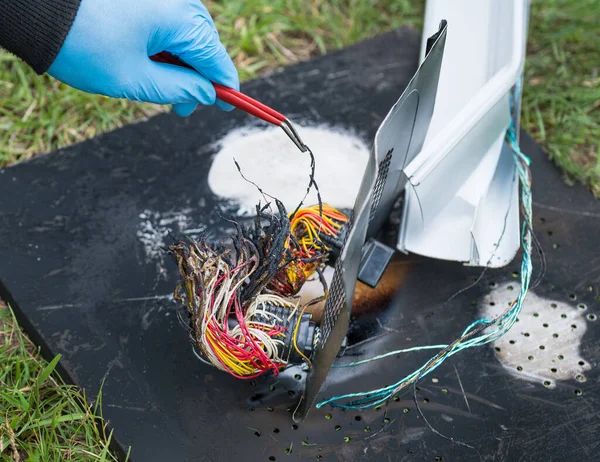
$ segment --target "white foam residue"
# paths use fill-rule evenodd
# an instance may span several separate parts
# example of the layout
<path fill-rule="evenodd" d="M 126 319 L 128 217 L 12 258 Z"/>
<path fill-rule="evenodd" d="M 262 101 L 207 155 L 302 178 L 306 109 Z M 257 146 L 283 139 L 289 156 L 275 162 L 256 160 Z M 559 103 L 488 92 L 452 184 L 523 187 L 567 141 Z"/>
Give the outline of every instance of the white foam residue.
<path fill-rule="evenodd" d="M 518 319 L 510 331 L 493 344 L 499 361 L 514 374 L 524 379 L 543 383 L 552 388 L 557 380 L 570 380 L 585 381 L 584 372 L 591 368 L 590 363 L 582 357 L 580 349 L 582 340 L 587 328 L 587 319 L 596 320 L 595 315 L 587 313 L 587 307 L 582 304 L 574 306 L 567 303 L 543 298 L 530 291 Z M 500 314 L 518 296 L 519 284 L 506 283 L 493 290 L 483 301 L 483 317 L 492 318 Z"/>
<path fill-rule="evenodd" d="M 259 201 L 264 204 L 265 200 L 253 185 L 242 178 L 234 163 L 234 158 L 239 164 L 244 175 L 259 186 L 267 193 L 281 200 L 288 210 L 293 210 L 303 198 L 309 181 L 310 167 L 310 158 L 308 153 L 301 153 L 280 128 L 271 127 L 266 129 L 248 128 L 239 129 L 231 132 L 219 142 L 220 148 L 212 164 L 208 178 L 209 187 L 216 195 L 233 201 L 239 205 L 241 214 L 254 213 L 256 205 Z M 339 208 L 352 208 L 359 189 L 369 156 L 369 149 L 361 139 L 352 133 L 324 126 L 317 127 L 296 127 L 303 140 L 312 150 L 316 159 L 315 179 L 320 189 L 323 202 Z M 305 202 L 306 205 L 317 204 L 317 196 L 313 189 Z"/>

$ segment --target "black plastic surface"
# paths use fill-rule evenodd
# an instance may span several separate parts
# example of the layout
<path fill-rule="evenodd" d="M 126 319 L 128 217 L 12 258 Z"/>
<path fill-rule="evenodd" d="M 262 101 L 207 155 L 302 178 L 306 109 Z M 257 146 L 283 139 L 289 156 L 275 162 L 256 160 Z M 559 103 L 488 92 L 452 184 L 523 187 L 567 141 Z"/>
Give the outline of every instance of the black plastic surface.
<path fill-rule="evenodd" d="M 371 238 L 367 242 L 363 248 L 363 253 L 358 275 L 358 280 L 374 289 L 377 286 L 383 275 L 395 251 L 394 249 L 376 240 Z"/>
<path fill-rule="evenodd" d="M 474 451 L 451 443 L 430 432 L 416 411 L 410 392 L 384 410 L 344 411 L 324 408 L 312 411 L 300 427 L 293 425 L 290 412 L 302 391 L 304 371 L 296 367 L 275 378 L 239 382 L 197 360 L 176 314 L 185 312 L 168 298 L 177 277 L 175 265 L 146 262 L 137 234 L 141 214 L 147 209 L 164 212 L 188 209 L 192 222 L 209 224 L 214 237 L 225 236 L 228 230 L 217 215 L 228 207 L 210 194 L 206 179 L 215 140 L 249 119 L 239 112 L 225 115 L 207 108 L 186 120 L 165 114 L 0 172 L 0 278 L 2 291 L 35 341 L 46 346 L 46 355 L 63 354 L 64 371 L 93 398 L 104 379 L 104 410 L 121 445 L 133 445 L 133 461 L 284 461 L 307 460 L 344 461 L 594 460 L 599 449 L 600 391 L 598 324 L 590 321 L 580 351 L 591 366 L 584 384 L 573 379 L 557 382 L 555 390 L 517 376 L 499 363 L 491 346 L 463 352 L 447 362 L 419 385 L 423 411 L 438 431 L 475 446 Z M 243 89 L 298 121 L 326 122 L 354 129 L 371 136 L 416 69 L 420 39 L 418 32 L 404 29 L 248 84 Z M 512 271 L 518 271 L 518 259 L 507 269 L 487 272 L 479 284 L 442 306 L 455 291 L 468 285 L 480 272 L 456 264 L 407 256 L 389 266 L 399 273 L 400 293 L 389 306 L 383 300 L 352 324 L 343 361 L 419 345 L 453 341 L 478 315 L 478 301 L 502 281 L 514 281 Z M 585 189 L 565 187 L 558 172 L 535 144 L 525 137 L 522 148 L 532 157 L 535 229 L 548 256 L 548 273 L 535 293 L 576 304 L 585 303 L 590 314 L 600 312 L 600 206 Z M 415 352 L 356 369 L 333 369 L 321 396 L 364 390 L 393 383 L 420 366 L 431 354 Z"/>

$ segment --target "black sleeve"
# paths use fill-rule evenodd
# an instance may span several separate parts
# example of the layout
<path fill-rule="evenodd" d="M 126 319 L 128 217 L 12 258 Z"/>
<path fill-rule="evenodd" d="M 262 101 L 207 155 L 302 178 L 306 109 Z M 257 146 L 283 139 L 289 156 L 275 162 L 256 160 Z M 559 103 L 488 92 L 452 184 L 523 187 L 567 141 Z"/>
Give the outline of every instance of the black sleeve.
<path fill-rule="evenodd" d="M 39 74 L 46 72 L 56 57 L 74 21 L 81 0 L 0 0 L 0 46 L 15 54 L 26 62 Z"/>

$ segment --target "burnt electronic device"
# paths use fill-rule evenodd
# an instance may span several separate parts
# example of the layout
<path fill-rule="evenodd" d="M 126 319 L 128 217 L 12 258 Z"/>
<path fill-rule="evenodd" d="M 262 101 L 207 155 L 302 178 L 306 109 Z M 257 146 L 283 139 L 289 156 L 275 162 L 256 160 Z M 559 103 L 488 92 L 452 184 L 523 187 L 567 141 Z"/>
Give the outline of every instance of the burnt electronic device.
<path fill-rule="evenodd" d="M 196 223 L 205 223 L 215 240 L 226 240 L 232 229 L 220 216 L 236 216 L 236 209 L 212 194 L 204 168 L 217 152 L 214 143 L 235 127 L 246 125 L 248 117 L 239 111 L 223 114 L 203 108 L 186 120 L 164 114 L 0 171 L 0 195 L 14 199 L 0 203 L 1 234 L 0 289 L 2 298 L 12 306 L 21 324 L 49 360 L 61 353 L 60 372 L 93 399 L 102 388 L 103 413 L 114 431 L 112 441 L 134 460 L 152 461 L 307 460 L 478 460 L 482 458 L 510 460 L 529 453 L 533 459 L 590 460 L 597 446 L 594 403 L 598 398 L 599 371 L 594 362 L 599 335 L 598 312 L 600 305 L 596 254 L 599 205 L 583 187 L 568 187 L 540 147 L 522 132 L 522 149 L 532 160 L 535 224 L 548 264 L 544 278 L 528 297 L 518 325 L 498 343 L 459 354 L 419 383 L 418 399 L 424 415 L 438 432 L 474 446 L 476 450 L 453 444 L 428 431 L 408 389 L 380 409 L 347 410 L 321 403 L 335 396 L 369 390 L 398 381 L 407 372 L 415 371 L 432 355 L 428 351 L 398 355 L 349 368 L 347 364 L 432 343 L 452 341 L 469 323 L 511 300 L 521 262 L 487 271 L 478 284 L 445 302 L 482 271 L 455 261 L 396 253 L 376 292 L 356 282 L 351 327 L 340 336 L 349 340 L 342 359 L 337 357 L 311 411 L 299 426 L 289 420 L 305 388 L 308 369 L 300 365 L 253 380 L 237 380 L 196 359 L 180 323 L 181 306 L 170 297 L 178 272 L 162 254 L 149 258 L 144 243 L 136 234 L 142 225 L 185 215 L 185 230 L 197 229 Z M 405 89 L 417 69 L 421 36 L 415 29 L 403 28 L 282 71 L 276 76 L 245 83 L 243 90 L 307 123 L 343 127 L 373 137 L 392 104 Z M 448 61 L 457 19 L 450 17 L 444 60 Z M 558 378 L 544 363 L 552 360 L 571 374 Z M 313 364 L 324 359 L 319 343 L 311 353 Z M 391 233 L 384 224 L 382 242 L 393 247 Z M 402 224 L 394 206 L 390 219 L 392 225 Z M 397 295 L 379 296 L 384 287 L 395 290 Z M 315 327 L 326 326 L 316 315 L 312 320 Z M 331 96 L 329 104 L 319 106 L 324 94 Z M 426 34 L 438 31 L 425 25 Z M 441 109 L 437 94 L 435 112 Z M 473 1 L 474 6 L 491 4 Z"/>
<path fill-rule="evenodd" d="M 448 25 L 442 20 L 438 31 L 428 41 L 426 58 L 402 95 L 392 108 L 377 131 L 353 210 L 343 212 L 323 203 L 306 207 L 302 203 L 290 214 L 276 197 L 264 205 L 258 204 L 252 223 L 242 224 L 230 219 L 236 230 L 227 242 L 211 243 L 204 237 L 198 240 L 183 238 L 168 247 L 177 265 L 181 277 L 173 295 L 187 306 L 190 338 L 196 355 L 205 362 L 239 379 L 254 379 L 266 373 L 277 376 L 288 367 L 302 365 L 308 368 L 306 389 L 292 417 L 298 422 L 305 417 L 346 338 L 355 284 L 357 280 L 372 288 L 377 287 L 395 251 L 378 239 L 404 188 L 403 168 L 421 149 L 431 120 Z M 299 293 L 307 281 L 316 279 L 322 283 L 322 295 L 303 302 Z M 319 304 L 324 305 L 322 320 L 318 325 L 306 309 Z M 334 272 L 329 288 L 324 275 L 326 265 L 333 266 Z M 312 160 L 311 187 L 317 188 L 314 178 L 314 157 L 308 148 Z"/>

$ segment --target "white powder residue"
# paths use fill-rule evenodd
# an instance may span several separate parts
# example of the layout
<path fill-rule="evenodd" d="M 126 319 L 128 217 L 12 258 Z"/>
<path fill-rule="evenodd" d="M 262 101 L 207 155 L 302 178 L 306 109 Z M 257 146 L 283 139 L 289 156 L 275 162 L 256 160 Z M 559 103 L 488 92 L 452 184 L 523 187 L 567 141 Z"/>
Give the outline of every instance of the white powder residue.
<path fill-rule="evenodd" d="M 549 387 L 554 387 L 556 380 L 570 380 L 585 381 L 584 372 L 591 368 L 590 363 L 582 357 L 580 349 L 582 340 L 587 328 L 587 322 L 596 320 L 596 315 L 587 313 L 587 307 L 582 304 L 575 306 L 560 301 L 545 299 L 531 292 L 527 296 L 521 314 L 511 330 L 493 344 L 499 361 L 514 374 L 524 379 L 543 383 Z M 493 290 L 483 301 L 483 317 L 492 318 L 504 311 L 517 295 L 519 290 L 519 284 L 506 283 Z"/>
<path fill-rule="evenodd" d="M 205 227 L 195 228 L 190 228 L 191 221 L 188 215 L 192 209 L 184 209 L 180 211 L 161 213 L 149 210 L 145 210 L 139 215 L 140 221 L 137 232 L 137 237 L 143 246 L 146 257 L 146 262 L 157 262 L 158 266 L 162 266 L 164 259 L 165 238 L 172 232 L 178 232 L 190 235 L 198 234 L 204 231 Z"/>
<path fill-rule="evenodd" d="M 240 214 L 254 214 L 256 205 L 260 201 L 263 205 L 266 201 L 253 185 L 243 179 L 234 164 L 234 157 L 239 164 L 244 175 L 267 193 L 281 200 L 288 210 L 293 210 L 303 198 L 309 181 L 310 167 L 310 158 L 308 153 L 301 153 L 280 128 L 271 127 L 266 129 L 246 128 L 236 130 L 230 133 L 218 143 L 221 148 L 213 161 L 208 178 L 209 187 L 218 196 L 232 200 L 240 206 Z M 320 189 L 323 202 L 339 208 L 352 208 L 359 189 L 369 156 L 369 149 L 365 143 L 354 134 L 329 127 L 297 127 L 302 140 L 312 149 L 316 159 L 315 179 Z M 310 205 L 318 203 L 314 189 L 304 203 Z"/>

